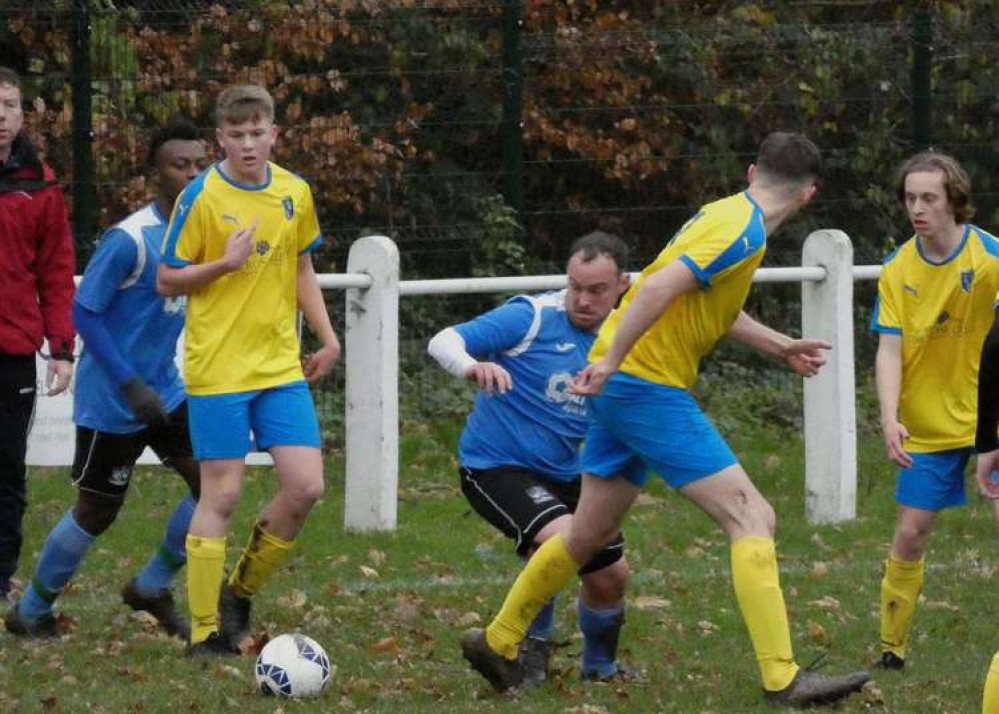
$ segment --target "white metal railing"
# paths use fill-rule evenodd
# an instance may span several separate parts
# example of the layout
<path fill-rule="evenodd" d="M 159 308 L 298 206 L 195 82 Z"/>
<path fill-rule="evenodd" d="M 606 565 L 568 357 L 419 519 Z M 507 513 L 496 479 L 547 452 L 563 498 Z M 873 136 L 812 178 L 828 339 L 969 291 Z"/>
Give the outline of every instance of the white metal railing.
<path fill-rule="evenodd" d="M 398 302 L 399 296 L 544 290 L 565 287 L 565 275 L 398 281 L 398 250 L 389 238 L 374 236 L 353 243 L 348 261 L 348 277 L 370 276 L 371 289 L 356 285 L 347 290 L 346 361 L 347 456 L 345 526 L 351 530 L 392 530 L 396 524 L 396 496 L 398 477 Z M 856 423 L 853 345 L 853 281 L 876 279 L 881 266 L 853 266 L 851 242 L 842 231 L 825 230 L 812 233 L 805 242 L 802 267 L 759 269 L 753 282 L 802 282 L 802 334 L 826 339 L 834 345 L 820 374 L 805 381 L 804 406 L 806 474 L 806 513 L 810 522 L 835 522 L 855 518 L 856 484 Z M 339 280 L 344 276 L 321 276 L 322 280 Z"/>
<path fill-rule="evenodd" d="M 567 277 L 560 275 L 399 281 L 399 250 L 388 237 L 370 235 L 351 244 L 346 274 L 319 274 L 321 289 L 345 289 L 346 466 L 345 527 L 351 531 L 393 530 L 397 522 L 398 457 L 398 308 L 400 296 L 532 291 L 563 288 Z M 833 346 L 826 365 L 817 376 L 805 381 L 804 404 L 806 515 L 812 523 L 845 521 L 855 517 L 857 459 L 853 325 L 853 281 L 877 279 L 881 266 L 854 266 L 852 246 L 844 232 L 824 229 L 810 234 L 804 243 L 802 267 L 758 269 L 753 280 L 758 283 L 802 282 L 802 334 L 828 340 Z M 63 396 L 39 401 L 42 429 L 37 422 L 29 441 L 29 462 L 51 465 L 72 459 L 71 399 Z"/>

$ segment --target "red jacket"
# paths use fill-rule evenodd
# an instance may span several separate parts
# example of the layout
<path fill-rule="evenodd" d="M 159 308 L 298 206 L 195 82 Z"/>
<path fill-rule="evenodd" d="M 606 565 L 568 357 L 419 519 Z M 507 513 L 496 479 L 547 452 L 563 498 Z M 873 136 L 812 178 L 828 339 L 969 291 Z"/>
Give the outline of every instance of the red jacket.
<path fill-rule="evenodd" d="M 71 316 L 74 293 L 73 277 L 75 266 L 74 246 L 62 191 L 51 168 L 40 160 L 34 148 L 22 131 L 14 140 L 10 157 L 6 164 L 0 164 L 0 354 L 30 354 L 41 348 L 43 337 L 48 338 L 51 351 L 56 354 L 72 352 L 75 332 Z"/>

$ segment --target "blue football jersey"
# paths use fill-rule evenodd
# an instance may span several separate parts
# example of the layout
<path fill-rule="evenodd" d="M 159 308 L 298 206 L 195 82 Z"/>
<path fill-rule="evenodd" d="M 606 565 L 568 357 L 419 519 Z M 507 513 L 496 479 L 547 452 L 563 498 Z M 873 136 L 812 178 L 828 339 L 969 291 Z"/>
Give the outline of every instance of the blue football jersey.
<path fill-rule="evenodd" d="M 580 473 L 579 448 L 588 423 L 585 399 L 568 391 L 569 382 L 587 365 L 587 355 L 596 335 L 572 325 L 565 308 L 565 290 L 536 296 L 518 296 L 500 307 L 455 328 L 465 341 L 467 351 L 477 358 L 497 363 L 509 371 L 513 386 L 505 395 L 479 393 L 459 443 L 459 455 L 462 465 L 476 470 L 508 465 L 520 466 L 559 480 L 574 480 Z"/>
<path fill-rule="evenodd" d="M 141 378 L 157 392 L 168 413 L 179 406 L 185 398 L 184 386 L 175 362 L 176 343 L 183 328 L 186 297 L 164 299 L 156 293 L 155 282 L 167 220 L 153 203 L 132 214 L 106 232 L 86 269 L 75 299 L 84 308 L 104 315 L 106 325 L 115 344 Z M 78 425 L 105 432 L 128 433 L 145 428 L 146 424 L 136 418 L 109 376 L 84 345 L 76 376 L 74 399 L 74 421 Z"/>

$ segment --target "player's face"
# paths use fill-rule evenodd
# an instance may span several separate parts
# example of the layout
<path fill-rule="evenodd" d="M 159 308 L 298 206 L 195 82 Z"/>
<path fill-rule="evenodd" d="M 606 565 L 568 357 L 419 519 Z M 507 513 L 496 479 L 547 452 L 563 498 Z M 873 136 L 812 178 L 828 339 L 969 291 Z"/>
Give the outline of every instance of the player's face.
<path fill-rule="evenodd" d="M 916 234 L 931 239 L 948 235 L 956 226 L 954 210 L 947 196 L 944 181 L 944 175 L 942 170 L 911 172 L 905 178 L 904 199 L 908 217 Z"/>
<path fill-rule="evenodd" d="M 160 191 L 169 204 L 173 204 L 183 188 L 205 168 L 207 161 L 205 147 L 201 141 L 173 139 L 162 144 L 158 150 L 156 164 Z"/>
<path fill-rule="evenodd" d="M 17 87 L 6 83 L 0 85 L 0 156 L 7 157 L 14 139 L 23 125 L 23 117 L 21 93 Z"/>
<path fill-rule="evenodd" d="M 579 253 L 570 258 L 567 269 L 568 277 L 568 286 L 565 303 L 570 321 L 578 328 L 591 331 L 598 329 L 615 305 L 619 297 L 628 285 L 628 277 L 609 256 L 601 254 L 586 262 Z"/>
<path fill-rule="evenodd" d="M 255 184 L 260 183 L 266 178 L 266 168 L 277 134 L 277 130 L 272 121 L 263 117 L 258 117 L 238 124 L 225 122 L 217 130 L 218 140 L 225 154 L 226 169 L 239 181 Z"/>

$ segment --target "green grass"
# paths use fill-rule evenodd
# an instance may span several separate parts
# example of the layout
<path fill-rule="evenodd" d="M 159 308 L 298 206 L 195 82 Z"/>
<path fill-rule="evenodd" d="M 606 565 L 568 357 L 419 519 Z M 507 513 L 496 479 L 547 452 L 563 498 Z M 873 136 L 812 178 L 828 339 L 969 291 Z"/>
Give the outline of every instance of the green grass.
<path fill-rule="evenodd" d="M 580 647 L 571 595 L 559 599 L 557 673 L 553 686 L 515 695 L 496 696 L 464 665 L 455 641 L 465 626 L 489 621 L 519 565 L 508 545 L 468 510 L 458 490 L 453 452 L 459 423 L 406 423 L 403 432 L 399 529 L 393 534 L 347 535 L 342 530 L 342 461 L 329 458 L 329 495 L 312 514 L 290 567 L 266 587 L 255 605 L 254 628 L 274 634 L 299 628 L 325 645 L 338 670 L 320 702 L 280 702 L 260 697 L 253 686 L 251 657 L 205 663 L 186 660 L 180 643 L 159 634 L 118 602 L 119 586 L 142 566 L 158 539 L 168 513 L 183 492 L 180 479 L 159 468 L 140 469 L 120 519 L 96 545 L 58 608 L 72 620 L 72 631 L 56 642 L 25 642 L 0 633 L 0 711 L 185 712 L 425 711 L 430 712 L 747 712 L 764 711 L 748 640 L 731 591 L 726 539 L 701 513 L 656 482 L 643 496 L 626 525 L 627 551 L 634 573 L 621 655 L 647 672 L 647 684 L 625 688 L 581 684 L 575 667 Z M 894 527 L 893 474 L 872 434 L 862 437 L 857 521 L 837 526 L 810 527 L 803 518 L 802 445 L 794 430 L 764 426 L 731 438 L 750 473 L 777 509 L 782 579 L 798 659 L 804 664 L 826 653 L 830 672 L 869 665 L 875 655 L 880 568 Z M 917 612 L 908 672 L 879 676 L 876 690 L 851 699 L 842 711 L 973 712 L 979 709 L 983 677 L 999 639 L 994 613 L 995 530 L 988 506 L 975 497 L 969 507 L 944 514 L 931 544 L 924 600 Z M 74 497 L 64 470 L 33 470 L 21 579 L 31 570 L 45 536 Z M 272 474 L 260 468 L 249 478 L 229 554 L 231 564 L 254 512 L 272 488 Z"/>

